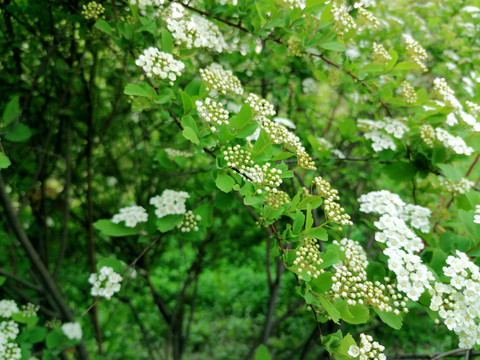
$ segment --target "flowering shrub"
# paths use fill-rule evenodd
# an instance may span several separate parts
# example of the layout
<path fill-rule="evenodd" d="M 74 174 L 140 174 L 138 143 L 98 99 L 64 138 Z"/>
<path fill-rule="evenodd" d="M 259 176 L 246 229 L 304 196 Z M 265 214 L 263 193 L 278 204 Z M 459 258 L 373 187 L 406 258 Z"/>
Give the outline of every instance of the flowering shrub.
<path fill-rule="evenodd" d="M 480 349 L 479 283 L 480 225 L 479 165 L 480 93 L 478 22 L 480 11 L 474 1 L 429 3 L 358 1 L 196 1 L 131 0 L 47 6 L 8 3 L 2 11 L 2 52 L 7 58 L 0 68 L 8 90 L 0 95 L 2 118 L 0 200 L 3 210 L 0 261 L 0 358 L 12 359 L 45 358 L 114 359 L 156 358 L 158 352 L 172 359 L 288 359 L 301 349 L 301 358 L 378 359 L 405 357 L 439 358 L 451 355 L 468 357 Z M 38 305 L 16 305 L 32 301 Z"/>

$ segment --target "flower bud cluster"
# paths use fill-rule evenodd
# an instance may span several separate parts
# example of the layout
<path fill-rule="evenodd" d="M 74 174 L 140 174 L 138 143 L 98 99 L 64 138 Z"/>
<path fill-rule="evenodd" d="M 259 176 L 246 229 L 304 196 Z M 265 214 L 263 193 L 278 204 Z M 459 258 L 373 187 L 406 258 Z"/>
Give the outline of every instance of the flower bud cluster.
<path fill-rule="evenodd" d="M 271 192 L 276 193 L 278 192 L 278 188 L 281 184 L 283 182 L 280 176 L 282 174 L 282 170 L 274 168 L 269 162 L 261 166 L 255 163 L 254 166 L 249 168 L 246 173 L 251 180 L 252 178 L 252 182 L 258 186 L 257 193 L 261 195 L 264 191 L 268 193 Z"/>
<path fill-rule="evenodd" d="M 364 4 L 362 2 L 358 2 L 354 4 L 354 8 L 356 8 L 358 12 L 357 19 L 358 25 L 361 27 L 365 27 L 369 28 L 376 29 L 380 26 L 380 23 L 378 19 L 369 11 L 364 8 Z"/>
<path fill-rule="evenodd" d="M 201 219 L 201 215 L 194 215 L 194 213 L 190 210 L 189 210 L 185 213 L 183 221 L 177 225 L 177 228 L 179 228 L 181 232 L 191 232 L 192 230 L 197 231 L 199 230 L 198 223 Z"/>
<path fill-rule="evenodd" d="M 386 285 L 378 281 L 372 282 L 368 280 L 366 271 L 368 264 L 366 253 L 360 244 L 356 241 L 345 239 L 332 241 L 334 245 L 340 246 L 340 250 L 345 253 L 345 260 L 338 264 L 334 265 L 335 271 L 332 277 L 333 284 L 330 292 L 333 299 L 343 298 L 351 306 L 358 305 L 369 305 L 382 311 L 398 314 L 402 311 L 407 312 L 405 298 L 396 290 L 394 285 L 387 283 L 391 280 L 385 277 Z"/>
<path fill-rule="evenodd" d="M 169 148 L 165 148 L 164 150 L 168 155 L 168 156 L 172 158 L 175 157 L 189 157 L 193 156 L 193 153 L 176 149 Z"/>
<path fill-rule="evenodd" d="M 105 8 L 100 4 L 95 1 L 92 1 L 87 4 L 83 5 L 81 13 L 83 17 L 87 20 L 92 20 L 96 21 L 105 12 Z"/>
<path fill-rule="evenodd" d="M 324 198 L 324 210 L 326 219 L 332 222 L 342 225 L 353 225 L 350 219 L 349 215 L 344 213 L 345 209 L 340 206 L 337 202 L 340 198 L 338 194 L 338 190 L 331 187 L 330 183 L 321 177 L 316 177 L 314 180 L 317 190 L 318 195 Z"/>
<path fill-rule="evenodd" d="M 71 340 L 81 340 L 82 336 L 82 329 L 79 323 L 77 322 L 67 322 L 69 323 L 64 323 L 61 327 L 62 330 L 66 337 Z"/>
<path fill-rule="evenodd" d="M 100 270 L 100 274 L 92 273 L 89 278 L 88 282 L 93 285 L 91 291 L 91 295 L 95 296 L 104 297 L 108 300 L 112 297 L 113 294 L 119 291 L 121 287 L 120 282 L 122 281 L 122 277 L 118 274 L 114 272 L 113 268 L 104 266 Z"/>
<path fill-rule="evenodd" d="M 276 113 L 274 109 L 273 105 L 266 100 L 261 98 L 257 95 L 253 93 L 250 93 L 248 97 L 245 101 L 245 103 L 249 104 L 253 114 L 253 116 L 257 117 L 261 117 L 274 116 Z"/>
<path fill-rule="evenodd" d="M 283 119 L 281 118 L 276 118 L 272 121 L 264 117 L 257 117 L 257 120 L 260 120 L 260 126 L 275 144 L 284 144 L 285 148 L 295 153 L 297 157 L 299 167 L 312 170 L 317 170 L 312 159 L 303 146 L 300 140 L 300 138 L 291 132 L 284 126 L 280 124 L 278 119 Z M 282 120 L 288 120 L 287 118 Z"/>
<path fill-rule="evenodd" d="M 242 149 L 240 145 L 234 145 L 236 146 L 226 148 L 226 149 L 223 153 L 225 161 L 227 161 L 227 166 L 231 168 L 236 168 L 242 171 L 248 171 L 254 163 L 251 159 L 251 155 L 249 151 Z"/>
<path fill-rule="evenodd" d="M 377 342 L 372 340 L 374 339 L 370 335 L 366 335 L 362 332 L 360 335 L 360 347 L 352 344 L 349 348 L 348 353 L 351 357 L 355 358 L 359 357 L 360 360 L 366 360 L 370 359 L 377 360 L 386 360 L 387 358 L 383 352 L 385 351 L 385 347 Z"/>
<path fill-rule="evenodd" d="M 408 81 L 404 81 L 401 85 L 402 96 L 405 98 L 406 102 L 410 103 L 412 104 L 417 102 L 417 95 L 414 88 Z"/>
<path fill-rule="evenodd" d="M 480 274 L 479 267 L 471 261 L 465 253 L 457 250 L 455 256 L 448 256 L 446 260 L 447 266 L 443 267 L 444 274 L 451 279 L 448 284 L 437 282 L 430 291 L 431 297 L 430 310 L 436 311 L 443 320 L 448 329 L 454 331 L 459 337 L 459 347 L 469 349 L 475 345 L 480 345 Z"/>
<path fill-rule="evenodd" d="M 299 37 L 295 36 L 290 36 L 287 41 L 288 53 L 289 55 L 294 56 L 300 57 L 304 55 L 305 54 L 305 50 L 302 41 Z"/>
<path fill-rule="evenodd" d="M 148 215 L 146 211 L 143 207 L 134 205 L 134 206 L 127 207 L 120 209 L 120 213 L 113 216 L 112 221 L 113 223 L 117 224 L 124 220 L 126 226 L 133 228 L 139 223 L 143 222 L 147 222 L 148 218 Z"/>
<path fill-rule="evenodd" d="M 375 62 L 385 65 L 389 63 L 388 62 L 392 60 L 392 58 L 383 45 L 375 42 L 373 44 L 373 57 Z"/>
<path fill-rule="evenodd" d="M 243 89 L 242 85 L 237 77 L 233 75 L 232 71 L 223 69 L 222 65 L 215 63 L 213 63 L 204 69 L 200 69 L 200 74 L 202 79 L 205 84 L 207 90 L 214 90 L 223 95 L 232 94 L 243 95 Z"/>
<path fill-rule="evenodd" d="M 435 130 L 436 140 L 440 141 L 446 148 L 452 149 L 455 153 L 459 154 L 463 154 L 469 156 L 474 152 L 473 148 L 467 146 L 464 140 L 460 137 L 452 135 L 445 130 L 441 128 L 436 128 Z"/>
<path fill-rule="evenodd" d="M 424 125 L 420 126 L 420 136 L 427 146 L 432 147 L 433 147 L 434 142 L 436 139 L 435 134 L 435 130 L 432 126 L 427 124 L 428 125 Z"/>
<path fill-rule="evenodd" d="M 284 6 L 290 8 L 288 9 L 292 10 L 296 8 L 303 10 L 306 6 L 306 0 L 279 0 L 280 4 Z"/>
<path fill-rule="evenodd" d="M 148 202 L 156 207 L 155 213 L 158 218 L 173 214 L 184 214 L 186 211 L 185 203 L 186 199 L 190 197 L 188 193 L 183 191 L 176 191 L 167 189 L 163 191 L 162 195 L 153 197 Z"/>
<path fill-rule="evenodd" d="M 29 303 L 25 305 L 22 305 L 22 314 L 26 317 L 32 317 L 36 316 L 38 311 L 39 311 L 40 307 L 39 305 L 31 304 L 33 303 Z"/>
<path fill-rule="evenodd" d="M 218 26 L 201 16 L 189 13 L 181 4 L 175 3 L 171 3 L 166 12 L 164 18 L 167 24 L 167 28 L 171 33 L 177 45 L 182 45 L 189 49 L 196 48 L 208 48 L 220 53 L 229 48 Z"/>
<path fill-rule="evenodd" d="M 474 186 L 473 182 L 463 178 L 457 182 L 453 181 L 453 180 L 442 177 L 439 177 L 439 180 L 440 186 L 444 188 L 445 190 L 453 195 L 464 194 L 469 191 Z"/>
<path fill-rule="evenodd" d="M 293 268 L 297 271 L 299 279 L 303 279 L 303 276 L 306 275 L 311 277 L 316 278 L 325 271 L 321 267 L 323 261 L 318 243 L 316 238 L 303 238 L 302 245 L 296 249 L 296 257 L 293 263 Z"/>
<path fill-rule="evenodd" d="M 347 33 L 351 30 L 357 29 L 357 26 L 352 16 L 349 14 L 348 9 L 344 4 L 340 5 L 333 3 L 331 11 L 334 21 L 335 27 L 340 37 Z"/>
<path fill-rule="evenodd" d="M 473 222 L 479 224 L 480 224 L 480 205 L 476 205 L 476 209 L 475 211 L 474 218 Z"/>
<path fill-rule="evenodd" d="M 168 80 L 170 85 L 180 76 L 185 67 L 184 63 L 178 60 L 175 60 L 172 55 L 161 51 L 154 47 L 150 47 L 143 52 L 135 62 L 137 66 L 141 67 L 147 76 L 148 77 L 160 80 Z"/>
<path fill-rule="evenodd" d="M 200 101 L 196 101 L 197 110 L 199 115 L 202 120 L 209 124 L 214 125 L 227 125 L 229 122 L 229 112 L 225 109 L 223 104 L 219 102 L 214 101 L 209 98 L 205 98 L 205 102 Z M 211 130 L 215 131 L 214 126 Z"/>
<path fill-rule="evenodd" d="M 138 9 L 139 13 L 143 16 L 147 15 L 147 6 L 149 6 L 155 9 L 154 13 L 152 14 L 152 18 L 154 19 L 158 17 L 161 13 L 161 9 L 160 8 L 165 2 L 165 0 L 130 0 L 130 4 L 133 5 L 137 5 L 138 3 Z"/>
<path fill-rule="evenodd" d="M 290 202 L 290 198 L 288 194 L 285 192 L 280 190 L 275 193 L 271 192 L 267 193 L 265 197 L 266 204 L 270 206 L 275 210 L 279 209 L 281 206 Z"/>
<path fill-rule="evenodd" d="M 403 35 L 406 48 L 407 59 L 415 63 L 420 67 L 423 72 L 428 71 L 428 69 L 423 62 L 423 60 L 427 59 L 427 53 L 423 47 L 409 35 Z"/>
<path fill-rule="evenodd" d="M 454 92 L 448 85 L 444 78 L 436 78 L 434 81 L 434 86 L 433 90 L 434 94 L 444 102 L 446 106 L 452 107 L 456 110 L 461 110 L 462 106 L 455 96 Z"/>

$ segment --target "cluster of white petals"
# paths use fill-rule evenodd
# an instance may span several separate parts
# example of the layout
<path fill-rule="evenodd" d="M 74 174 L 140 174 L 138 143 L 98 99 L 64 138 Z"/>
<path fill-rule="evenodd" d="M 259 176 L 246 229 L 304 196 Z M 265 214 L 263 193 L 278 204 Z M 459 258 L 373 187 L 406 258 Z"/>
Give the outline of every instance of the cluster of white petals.
<path fill-rule="evenodd" d="M 19 312 L 19 308 L 14 300 L 1 300 L 0 303 L 0 317 L 7 318 L 9 318 L 14 314 Z"/>
<path fill-rule="evenodd" d="M 423 47 L 409 35 L 405 34 L 403 36 L 406 48 L 407 55 L 407 59 L 415 63 L 420 67 L 423 72 L 428 71 L 428 69 L 422 61 L 427 59 L 427 53 Z"/>
<path fill-rule="evenodd" d="M 152 17 L 154 19 L 158 17 L 161 13 L 161 8 L 160 8 L 165 2 L 165 0 L 130 0 L 130 4 L 133 5 L 138 5 L 138 9 L 139 13 L 143 16 L 147 15 L 147 7 L 152 7 L 154 10 Z"/>
<path fill-rule="evenodd" d="M 225 109 L 223 104 L 219 102 L 214 101 L 207 97 L 204 102 L 197 100 L 195 104 L 196 104 L 198 114 L 201 120 L 213 126 L 211 131 L 215 131 L 215 125 L 227 125 L 229 122 L 229 112 Z"/>
<path fill-rule="evenodd" d="M 321 177 L 316 177 L 313 182 L 316 186 L 318 195 L 324 198 L 324 207 L 325 217 L 331 222 L 336 223 L 340 225 L 353 225 L 349 215 L 345 213 L 344 207 L 343 209 L 337 201 L 341 199 L 338 194 L 338 190 L 332 188 L 330 183 Z"/>
<path fill-rule="evenodd" d="M 64 323 L 61 327 L 62 330 L 66 337 L 71 340 L 81 340 L 82 336 L 82 329 L 79 323 L 77 322 L 67 322 L 69 323 Z"/>
<path fill-rule="evenodd" d="M 435 283 L 434 288 L 430 290 L 431 297 L 430 309 L 437 312 L 443 320 L 448 329 L 454 331 L 459 337 L 459 347 L 468 349 L 480 344 L 480 274 L 479 267 L 471 261 L 465 253 L 457 250 L 455 256 L 449 256 L 446 260 L 447 266 L 443 267 L 444 274 L 451 279 L 447 284 L 439 282 Z"/>
<path fill-rule="evenodd" d="M 376 121 L 368 119 L 358 119 L 358 128 L 364 132 L 364 137 L 372 141 L 372 149 L 377 152 L 387 149 L 396 150 L 396 145 L 392 136 L 397 139 L 403 138 L 403 135 L 410 129 L 401 120 L 386 118 L 383 120 Z"/>
<path fill-rule="evenodd" d="M 480 205 L 476 205 L 476 210 L 474 216 L 474 223 L 480 224 Z"/>
<path fill-rule="evenodd" d="M 306 6 L 306 0 L 279 0 L 280 3 L 285 6 L 292 10 L 296 8 L 303 10 Z"/>
<path fill-rule="evenodd" d="M 444 105 L 452 107 L 456 110 L 461 110 L 462 106 L 455 96 L 454 92 L 448 85 L 444 78 L 436 78 L 434 81 L 434 86 L 433 90 L 436 96 L 437 96 L 446 104 Z"/>
<path fill-rule="evenodd" d="M 179 75 L 180 76 L 185 67 L 184 62 L 177 60 L 175 60 L 171 54 L 163 52 L 154 47 L 150 47 L 143 52 L 135 62 L 137 66 L 141 67 L 147 76 L 151 78 L 155 78 L 168 81 L 171 86 Z"/>
<path fill-rule="evenodd" d="M 245 173 L 258 188 L 256 192 L 261 195 L 264 192 L 268 193 L 271 192 L 276 193 L 278 192 L 278 188 L 281 184 L 283 182 L 281 178 L 282 170 L 276 168 L 272 166 L 272 164 L 267 162 L 262 166 L 255 164 L 247 169 Z"/>
<path fill-rule="evenodd" d="M 146 222 L 148 219 L 148 215 L 146 211 L 143 207 L 134 205 L 120 209 L 120 213 L 113 216 L 112 221 L 114 223 L 119 223 L 124 220 L 126 226 L 131 228 L 136 227 L 137 223 Z"/>
<path fill-rule="evenodd" d="M 352 344 L 349 348 L 348 353 L 351 357 L 355 358 L 359 357 L 360 360 L 367 360 L 371 359 L 376 360 L 386 360 L 387 358 L 383 352 L 385 351 L 385 347 L 377 342 L 373 340 L 373 338 L 369 335 L 365 335 L 364 333 L 360 333 L 360 347 Z"/>
<path fill-rule="evenodd" d="M 455 153 L 459 154 L 463 154 L 468 156 L 471 155 L 474 151 L 473 147 L 469 147 L 461 137 L 452 135 L 445 130 L 441 128 L 436 128 L 435 131 L 436 139 L 442 143 L 445 147 L 450 149 L 454 151 Z"/>
<path fill-rule="evenodd" d="M 315 94 L 318 90 L 318 83 L 315 79 L 311 78 L 307 78 L 302 81 L 302 85 L 303 91 L 305 94 Z"/>
<path fill-rule="evenodd" d="M 349 13 L 348 8 L 344 4 L 338 5 L 335 1 L 332 6 L 331 12 L 334 20 L 335 27 L 340 37 L 347 33 L 351 30 L 357 29 L 357 25 L 354 19 Z"/>
<path fill-rule="evenodd" d="M 263 117 L 274 116 L 276 113 L 272 104 L 266 100 L 261 98 L 257 95 L 251 92 L 248 97 L 245 101 L 250 107 L 254 116 L 257 117 Z"/>
<path fill-rule="evenodd" d="M 473 182 L 467 179 L 463 178 L 458 181 L 454 181 L 450 179 L 442 177 L 439 177 L 439 182 L 440 186 L 453 195 L 462 194 L 464 194 L 468 192 L 474 186 Z"/>
<path fill-rule="evenodd" d="M 107 266 L 103 266 L 100 270 L 100 273 L 93 273 L 89 276 L 88 283 L 92 284 L 91 295 L 96 296 L 103 297 L 109 300 L 113 295 L 115 293 L 119 291 L 121 287 L 120 282 L 122 281 L 122 277 L 113 270 L 113 268 Z"/>
<path fill-rule="evenodd" d="M 365 28 L 377 29 L 380 25 L 380 21 L 373 15 L 373 13 L 365 9 L 364 6 L 365 6 L 363 2 L 358 2 L 354 4 L 354 8 L 356 8 L 358 13 L 357 16 L 357 21 L 360 29 Z"/>
<path fill-rule="evenodd" d="M 200 69 L 200 74 L 202 79 L 206 86 L 207 90 L 213 90 L 223 95 L 232 94 L 243 95 L 243 88 L 241 83 L 239 79 L 235 76 L 231 70 L 225 70 L 220 64 L 216 63 L 212 63 L 204 69 Z"/>
<path fill-rule="evenodd" d="M 385 65 L 389 63 L 388 62 L 392 60 L 392 58 L 383 45 L 375 42 L 373 44 L 373 57 L 375 62 Z"/>
<path fill-rule="evenodd" d="M 167 28 L 171 33 L 177 44 L 184 46 L 189 49 L 196 48 L 207 48 L 220 53 L 229 48 L 218 26 L 210 21 L 199 15 L 188 12 L 181 4 L 175 3 L 171 3 L 167 9 L 164 18 L 167 24 Z"/>
<path fill-rule="evenodd" d="M 161 218 L 168 215 L 177 214 L 184 214 L 186 211 L 185 203 L 186 199 L 190 197 L 188 193 L 183 191 L 176 191 L 167 189 L 163 191 L 161 196 L 157 195 L 149 200 L 150 204 L 156 207 L 155 213 L 158 218 Z"/>
<path fill-rule="evenodd" d="M 15 341 L 20 331 L 18 323 L 13 320 L 9 320 L 12 315 L 20 312 L 20 311 L 15 301 L 11 300 L 1 300 L 0 303 L 0 359 L 5 360 L 19 360 L 22 358 L 21 354 L 21 350 L 19 346 Z"/>
<path fill-rule="evenodd" d="M 408 81 L 404 81 L 401 85 L 402 96 L 405 98 L 406 102 L 410 103 L 412 104 L 417 102 L 417 95 L 414 88 Z"/>

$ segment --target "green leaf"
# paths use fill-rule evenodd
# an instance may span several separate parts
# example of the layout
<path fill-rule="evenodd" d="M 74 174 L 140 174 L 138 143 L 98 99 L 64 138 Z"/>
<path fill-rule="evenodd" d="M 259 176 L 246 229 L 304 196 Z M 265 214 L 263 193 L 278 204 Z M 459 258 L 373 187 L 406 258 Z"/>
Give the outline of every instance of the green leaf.
<path fill-rule="evenodd" d="M 324 228 L 322 227 L 314 227 L 316 228 L 311 228 L 311 229 L 307 231 L 307 230 L 302 233 L 303 236 L 319 239 L 325 241 L 329 240 L 328 239 L 328 234 Z"/>
<path fill-rule="evenodd" d="M 330 249 L 323 253 L 321 255 L 323 261 L 322 264 L 322 268 L 326 268 L 335 264 L 341 260 L 340 256 L 339 251 Z"/>
<path fill-rule="evenodd" d="M 235 180 L 232 177 L 225 173 L 218 173 L 217 177 L 215 182 L 217 187 L 222 191 L 226 193 L 230 192 L 235 184 Z"/>
<path fill-rule="evenodd" d="M 252 112 L 248 104 L 244 104 L 241 109 L 239 113 L 231 118 L 229 122 L 230 124 L 235 130 L 236 135 L 241 138 L 245 137 L 252 134 L 259 125 L 253 120 Z"/>
<path fill-rule="evenodd" d="M 421 67 L 417 64 L 413 62 L 400 62 L 395 66 L 394 71 L 401 70 L 421 70 Z"/>
<path fill-rule="evenodd" d="M 102 19 L 98 19 L 94 26 L 96 28 L 102 31 L 111 36 L 113 36 L 113 31 L 111 27 L 106 21 Z"/>
<path fill-rule="evenodd" d="M 193 143 L 198 145 L 200 143 L 196 133 L 195 132 L 191 127 L 184 127 L 182 134 L 185 138 Z"/>
<path fill-rule="evenodd" d="M 187 93 L 181 90 L 180 89 L 180 93 L 183 106 L 184 113 L 185 115 L 189 113 L 193 108 L 194 107 L 194 103 L 192 97 Z"/>
<path fill-rule="evenodd" d="M 46 344 L 48 349 L 52 349 L 57 347 L 67 341 L 67 339 L 63 332 L 60 328 L 57 328 L 49 333 L 46 337 Z"/>
<path fill-rule="evenodd" d="M 400 182 L 412 179 L 415 175 L 418 169 L 410 162 L 399 161 L 392 164 L 385 165 L 383 170 L 391 179 Z"/>
<path fill-rule="evenodd" d="M 271 360 L 271 357 L 266 347 L 262 344 L 257 349 L 254 356 L 254 360 Z"/>
<path fill-rule="evenodd" d="M 155 94 L 155 90 L 149 85 L 145 83 L 136 84 L 130 83 L 131 84 L 127 84 L 124 90 L 124 94 L 128 95 L 145 97 L 150 98 L 154 98 Z"/>
<path fill-rule="evenodd" d="M 349 306 L 345 300 L 340 299 L 335 302 L 335 306 L 339 311 L 343 320 L 348 323 L 353 324 L 362 324 L 368 322 L 369 318 L 369 310 L 365 306 L 359 305 Z"/>
<path fill-rule="evenodd" d="M 340 313 L 330 301 L 325 298 L 320 296 L 318 299 L 321 304 L 335 323 L 338 323 L 340 318 Z"/>
<path fill-rule="evenodd" d="M 158 219 L 156 222 L 157 228 L 160 232 L 167 232 L 173 229 L 183 220 L 184 216 L 180 214 L 174 214 L 172 215 L 168 215 Z"/>
<path fill-rule="evenodd" d="M 342 44 L 338 42 L 334 41 L 335 42 L 327 42 L 319 44 L 319 48 L 320 47 L 324 49 L 334 51 L 338 51 L 342 52 L 345 51 L 345 46 Z"/>
<path fill-rule="evenodd" d="M 345 357 L 349 358 L 348 352 L 351 346 L 354 345 L 355 347 L 356 343 L 355 341 L 352 336 L 353 335 L 347 334 L 343 338 L 338 348 L 335 352 L 337 353 L 343 357 Z"/>
<path fill-rule="evenodd" d="M 312 214 L 311 205 L 309 204 L 308 203 L 306 213 L 305 230 L 306 231 L 310 230 L 312 226 L 314 221 L 313 218 Z"/>
<path fill-rule="evenodd" d="M 103 219 L 97 221 L 93 224 L 94 228 L 98 230 L 103 234 L 109 236 L 116 237 L 120 237 L 125 236 L 134 235 L 138 234 L 137 229 L 128 227 L 121 223 L 116 224 L 109 220 Z"/>
<path fill-rule="evenodd" d="M 165 26 L 162 30 L 161 40 L 162 46 L 162 51 L 166 53 L 170 53 L 170 55 L 173 51 L 173 38 L 171 34 Z"/>
<path fill-rule="evenodd" d="M 337 350 L 341 343 L 343 336 L 341 330 L 338 330 L 337 332 L 324 336 L 322 342 L 325 348 L 328 352 L 332 353 L 336 350 Z"/>
<path fill-rule="evenodd" d="M 122 273 L 126 266 L 119 261 L 118 259 L 113 257 L 108 257 L 110 258 L 105 258 L 101 260 L 97 263 L 97 272 L 98 270 L 99 272 L 102 267 L 110 267 L 117 273 Z"/>
<path fill-rule="evenodd" d="M 446 164 L 437 164 L 437 166 L 441 171 L 444 176 L 449 179 L 456 182 L 460 181 L 463 177 L 463 174 L 460 169 L 454 167 L 454 166 Z"/>
<path fill-rule="evenodd" d="M 261 130 L 261 131 L 257 140 L 252 150 L 252 158 L 258 161 L 261 160 L 268 160 L 269 158 L 268 154 L 266 154 L 266 151 L 270 145 L 270 147 L 272 146 L 272 142 L 264 130 Z M 262 153 L 268 156 L 261 157 Z"/>
<path fill-rule="evenodd" d="M 11 162 L 9 158 L 1 153 L 0 154 L 0 169 L 4 169 L 9 167 L 11 164 Z"/>
<path fill-rule="evenodd" d="M 154 102 L 156 104 L 162 104 L 166 103 L 171 100 L 173 96 L 174 98 L 174 94 L 172 90 L 168 89 L 165 89 L 160 92 L 160 93 L 155 95 Z"/>
<path fill-rule="evenodd" d="M 321 196 L 315 195 L 308 195 L 298 203 L 297 207 L 301 210 L 305 210 L 307 209 L 307 205 L 311 205 L 311 209 L 315 209 L 319 207 L 323 202 L 323 198 Z"/>
<path fill-rule="evenodd" d="M 22 142 L 27 140 L 32 136 L 34 132 L 27 126 L 22 123 L 17 123 L 13 125 L 13 129 L 5 135 L 5 139 L 14 142 Z"/>
<path fill-rule="evenodd" d="M 47 329 L 43 327 L 37 326 L 38 327 L 33 327 L 25 329 L 22 333 L 21 340 L 28 343 L 35 344 L 43 341 L 46 337 L 47 333 Z"/>
<path fill-rule="evenodd" d="M 299 234 L 301 231 L 304 225 L 305 220 L 305 216 L 300 210 L 296 210 L 296 215 L 295 213 L 294 220 L 292 230 L 294 234 Z"/>
<path fill-rule="evenodd" d="M 333 274 L 329 272 L 325 272 L 321 274 L 318 277 L 313 279 L 310 284 L 311 284 L 312 290 L 318 295 L 327 291 L 330 290 L 331 287 L 333 283 L 331 279 L 332 275 Z"/>
<path fill-rule="evenodd" d="M 395 315 L 394 313 L 390 312 L 384 312 L 374 308 L 374 310 L 383 322 L 388 325 L 394 329 L 399 330 L 402 326 L 402 319 L 400 315 Z"/>
<path fill-rule="evenodd" d="M 5 126 L 8 125 L 15 120 L 17 120 L 21 112 L 19 102 L 19 95 L 14 95 L 11 100 L 7 103 L 5 110 L 4 110 L 2 119 Z"/>

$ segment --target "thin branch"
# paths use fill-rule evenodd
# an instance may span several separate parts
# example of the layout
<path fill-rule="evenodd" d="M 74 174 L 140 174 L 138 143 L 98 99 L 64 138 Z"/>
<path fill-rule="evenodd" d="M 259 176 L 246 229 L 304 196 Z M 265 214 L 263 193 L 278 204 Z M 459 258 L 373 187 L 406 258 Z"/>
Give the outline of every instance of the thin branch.
<path fill-rule="evenodd" d="M 42 291 L 43 289 L 41 286 L 31 283 L 21 278 L 2 269 L 0 269 L 0 276 L 4 276 L 13 280 L 23 285 L 24 286 L 36 291 Z"/>

